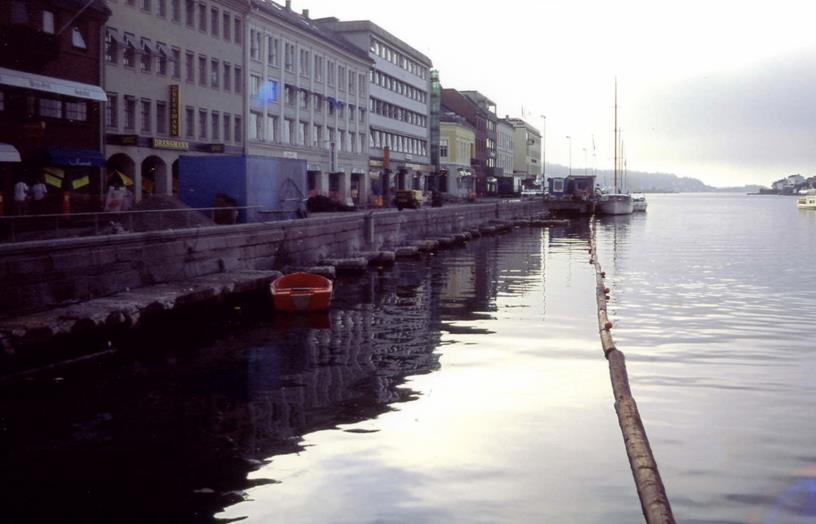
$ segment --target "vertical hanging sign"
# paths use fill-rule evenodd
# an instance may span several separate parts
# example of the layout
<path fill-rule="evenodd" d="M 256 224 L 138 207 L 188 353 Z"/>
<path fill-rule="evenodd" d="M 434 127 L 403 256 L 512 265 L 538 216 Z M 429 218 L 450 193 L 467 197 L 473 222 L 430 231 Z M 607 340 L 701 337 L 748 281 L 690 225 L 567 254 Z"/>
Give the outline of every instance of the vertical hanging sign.
<path fill-rule="evenodd" d="M 169 132 L 170 136 L 179 137 L 179 117 L 180 109 L 179 86 L 178 84 L 171 84 L 169 87 Z"/>

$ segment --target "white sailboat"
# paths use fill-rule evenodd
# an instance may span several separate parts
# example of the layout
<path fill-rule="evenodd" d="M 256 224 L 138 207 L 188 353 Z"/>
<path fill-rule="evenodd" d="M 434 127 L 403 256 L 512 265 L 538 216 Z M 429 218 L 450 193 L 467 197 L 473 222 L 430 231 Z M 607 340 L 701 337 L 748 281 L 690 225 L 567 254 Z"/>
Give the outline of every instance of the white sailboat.
<path fill-rule="evenodd" d="M 617 120 L 617 81 L 615 81 L 614 127 L 614 149 L 615 153 L 614 164 L 614 192 L 603 195 L 598 202 L 598 209 L 601 214 L 616 215 L 621 215 L 632 214 L 634 208 L 632 198 L 630 194 L 623 191 L 621 177 L 619 171 L 619 160 L 618 156 L 619 136 L 619 130 Z"/>

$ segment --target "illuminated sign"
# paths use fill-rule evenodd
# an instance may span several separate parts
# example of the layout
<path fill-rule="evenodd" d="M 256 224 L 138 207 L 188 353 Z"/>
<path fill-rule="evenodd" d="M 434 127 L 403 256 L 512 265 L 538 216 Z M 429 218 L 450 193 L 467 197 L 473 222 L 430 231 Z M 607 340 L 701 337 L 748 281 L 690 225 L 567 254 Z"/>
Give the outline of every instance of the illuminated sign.
<path fill-rule="evenodd" d="M 178 137 L 180 124 L 179 122 L 180 104 L 180 100 L 179 85 L 175 84 L 171 84 L 169 87 L 169 103 L 170 107 L 169 116 L 169 132 L 170 136 Z"/>
<path fill-rule="evenodd" d="M 157 138 L 152 138 L 151 143 L 152 147 L 156 149 L 161 149 L 182 150 L 186 151 L 190 149 L 190 143 L 186 141 L 180 140 L 167 139 Z"/>

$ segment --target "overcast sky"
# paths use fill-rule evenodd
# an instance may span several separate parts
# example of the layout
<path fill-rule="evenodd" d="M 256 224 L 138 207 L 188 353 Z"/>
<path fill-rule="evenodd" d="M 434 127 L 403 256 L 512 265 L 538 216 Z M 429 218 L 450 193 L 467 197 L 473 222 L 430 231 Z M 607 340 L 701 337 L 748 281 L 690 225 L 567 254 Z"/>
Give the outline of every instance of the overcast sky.
<path fill-rule="evenodd" d="M 311 17 L 334 16 L 344 20 L 369 19 L 432 58 L 445 87 L 479 90 L 497 103 L 499 115 L 523 116 L 541 130 L 546 114 L 546 161 L 567 165 L 570 157 L 568 135 L 572 136 L 572 165 L 578 168 L 593 161 L 592 135 L 595 139 L 597 168 L 612 168 L 614 78 L 618 76 L 619 116 L 629 169 L 664 172 L 699 178 L 710 185 L 770 184 L 774 180 L 793 173 L 816 175 L 816 2 L 781 0 L 769 2 L 701 0 L 672 1 L 506 0 L 495 2 L 464 0 L 413 0 L 404 3 L 385 0 L 293 0 L 293 10 L 310 9 Z"/>

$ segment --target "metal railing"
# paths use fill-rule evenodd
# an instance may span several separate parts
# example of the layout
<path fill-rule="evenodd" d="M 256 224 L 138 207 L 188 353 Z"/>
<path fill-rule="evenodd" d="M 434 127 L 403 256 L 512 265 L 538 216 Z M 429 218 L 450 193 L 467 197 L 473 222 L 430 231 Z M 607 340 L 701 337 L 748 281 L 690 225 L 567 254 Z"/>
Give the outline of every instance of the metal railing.
<path fill-rule="evenodd" d="M 262 206 L 230 206 L 223 207 L 141 210 L 110 212 L 82 212 L 76 213 L 0 216 L 0 242 L 16 242 L 53 239 L 58 238 L 139 232 L 223 225 L 238 223 L 238 216 L 241 211 L 256 210 L 265 214 L 276 214 L 273 210 L 262 210 Z"/>

